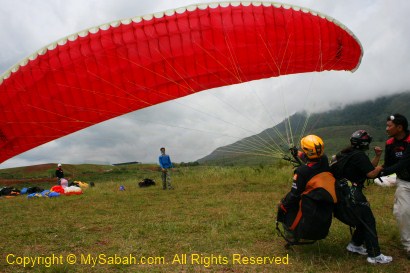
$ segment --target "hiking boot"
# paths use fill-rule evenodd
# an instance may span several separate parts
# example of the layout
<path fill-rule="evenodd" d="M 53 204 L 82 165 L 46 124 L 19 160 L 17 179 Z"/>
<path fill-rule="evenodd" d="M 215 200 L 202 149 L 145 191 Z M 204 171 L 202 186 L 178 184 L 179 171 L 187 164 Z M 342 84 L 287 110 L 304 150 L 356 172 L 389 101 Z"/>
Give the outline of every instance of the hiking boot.
<path fill-rule="evenodd" d="M 379 255 L 375 257 L 368 257 L 367 260 L 369 263 L 374 264 L 378 263 L 383 264 L 389 263 L 393 260 L 391 256 L 386 256 L 382 254 Z"/>
<path fill-rule="evenodd" d="M 359 255 L 367 255 L 368 253 L 367 254 L 367 249 L 361 245 L 362 246 L 356 246 L 352 243 L 351 244 L 350 242 L 346 248 L 349 252 L 361 254 Z"/>

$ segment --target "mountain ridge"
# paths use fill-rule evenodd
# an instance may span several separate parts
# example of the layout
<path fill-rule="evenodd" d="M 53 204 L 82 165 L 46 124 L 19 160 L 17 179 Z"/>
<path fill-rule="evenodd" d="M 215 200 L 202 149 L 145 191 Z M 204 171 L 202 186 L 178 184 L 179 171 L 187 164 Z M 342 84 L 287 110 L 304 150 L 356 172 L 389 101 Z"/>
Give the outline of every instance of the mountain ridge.
<path fill-rule="evenodd" d="M 307 125 L 304 135 L 315 134 L 321 137 L 325 143 L 325 150 L 328 155 L 334 154 L 349 144 L 350 135 L 356 130 L 363 129 L 369 132 L 373 137 L 373 141 L 372 146 L 380 146 L 384 147 L 384 143 L 387 138 L 385 131 L 385 127 L 386 117 L 391 114 L 400 113 L 410 118 L 410 91 L 406 91 L 401 93 L 385 96 L 359 103 L 351 104 L 328 111 L 312 114 L 308 117 L 307 114 L 298 112 L 272 127 L 264 130 L 258 134 L 250 136 L 225 146 L 220 147 L 216 149 L 208 155 L 197 160 L 200 164 L 217 165 L 224 165 L 263 164 L 270 163 L 276 160 L 273 156 L 275 152 L 270 155 L 268 149 L 269 146 L 274 147 L 281 143 L 280 138 L 276 132 L 279 131 L 282 135 L 286 136 L 286 131 L 289 131 L 288 122 L 292 128 L 296 128 L 294 133 L 295 137 L 295 145 L 298 146 L 298 140 L 302 134 L 300 126 L 308 118 L 310 122 Z M 283 143 L 280 147 L 285 154 L 288 148 Z"/>

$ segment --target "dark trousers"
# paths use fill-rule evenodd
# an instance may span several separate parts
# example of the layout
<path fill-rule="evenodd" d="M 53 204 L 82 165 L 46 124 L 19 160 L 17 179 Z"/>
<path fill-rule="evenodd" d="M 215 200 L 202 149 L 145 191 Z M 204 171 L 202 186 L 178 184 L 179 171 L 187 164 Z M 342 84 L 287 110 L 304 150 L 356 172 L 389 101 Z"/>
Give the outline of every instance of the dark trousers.
<path fill-rule="evenodd" d="M 376 228 L 376 222 L 373 214 L 369 205 L 357 204 L 354 209 L 356 213 L 360 218 L 361 220 L 357 226 L 353 234 L 352 239 L 353 243 L 358 246 L 364 243 L 367 249 L 368 255 L 370 257 L 374 257 L 380 255 L 380 249 L 378 241 L 377 233 Z"/>

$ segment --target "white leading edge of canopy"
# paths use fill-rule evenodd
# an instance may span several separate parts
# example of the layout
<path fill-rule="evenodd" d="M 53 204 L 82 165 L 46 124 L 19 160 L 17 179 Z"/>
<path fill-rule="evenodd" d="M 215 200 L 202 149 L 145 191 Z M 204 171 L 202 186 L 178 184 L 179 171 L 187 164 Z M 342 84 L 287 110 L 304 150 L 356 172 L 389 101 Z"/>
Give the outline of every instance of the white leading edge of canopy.
<path fill-rule="evenodd" d="M 214 9 L 220 7 L 225 8 L 231 6 L 236 7 L 240 5 L 247 6 L 253 5 L 254 6 L 267 6 L 265 7 L 273 6 L 277 8 L 283 7 L 285 9 L 292 9 L 296 11 L 301 11 L 305 13 L 309 13 L 314 16 L 318 16 L 329 21 L 334 23 L 347 32 L 358 42 L 361 48 L 362 56 L 363 54 L 363 49 L 361 43 L 351 30 L 335 19 L 322 13 L 311 10 L 307 8 L 280 3 L 272 2 L 250 1 L 229 1 L 225 2 L 218 2 L 192 5 L 188 6 L 155 13 L 136 17 L 117 20 L 112 22 L 89 28 L 67 36 L 52 43 L 40 49 L 24 59 L 0 75 L 0 86 L 4 80 L 10 77 L 12 73 L 16 72 L 23 66 L 27 65 L 29 61 L 33 61 L 40 55 L 44 55 L 48 50 L 52 50 L 67 43 L 67 41 L 74 41 L 80 37 L 84 37 L 91 33 L 94 34 L 101 30 L 107 30 L 112 27 L 114 28 L 119 26 L 122 24 L 127 25 L 132 22 L 139 23 L 144 20 L 149 21 L 155 18 L 159 19 L 165 16 L 171 16 L 176 13 L 181 14 L 187 11 L 191 12 L 197 9 L 204 10 L 208 8 Z M 362 57 L 361 55 L 358 64 L 351 72 L 356 71 L 361 62 Z"/>

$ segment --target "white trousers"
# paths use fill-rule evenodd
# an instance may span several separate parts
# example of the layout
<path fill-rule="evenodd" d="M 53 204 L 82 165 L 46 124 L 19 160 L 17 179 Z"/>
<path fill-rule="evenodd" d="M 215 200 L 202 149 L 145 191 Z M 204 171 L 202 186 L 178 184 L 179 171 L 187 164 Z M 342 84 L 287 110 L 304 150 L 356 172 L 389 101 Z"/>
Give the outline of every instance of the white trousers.
<path fill-rule="evenodd" d="M 393 213 L 396 217 L 400 232 L 401 237 L 401 241 L 406 251 L 410 251 L 410 182 L 405 181 L 397 178 L 396 180 L 397 184 L 397 188 L 395 194 L 395 199 L 393 209 Z"/>

